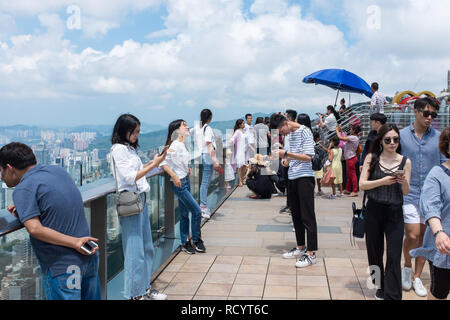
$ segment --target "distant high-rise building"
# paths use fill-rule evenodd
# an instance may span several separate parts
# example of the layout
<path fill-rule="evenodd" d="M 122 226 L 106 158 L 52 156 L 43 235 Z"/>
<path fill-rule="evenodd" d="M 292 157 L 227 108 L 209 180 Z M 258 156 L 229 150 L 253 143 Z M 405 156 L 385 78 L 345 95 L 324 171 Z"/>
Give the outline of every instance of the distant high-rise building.
<path fill-rule="evenodd" d="M 450 69 L 448 72 L 448 90 L 450 90 Z"/>
<path fill-rule="evenodd" d="M 38 163 L 44 165 L 48 165 L 49 163 L 50 158 L 49 155 L 49 151 L 46 145 L 42 142 L 33 147 L 33 151 L 35 155 L 36 159 Z"/>

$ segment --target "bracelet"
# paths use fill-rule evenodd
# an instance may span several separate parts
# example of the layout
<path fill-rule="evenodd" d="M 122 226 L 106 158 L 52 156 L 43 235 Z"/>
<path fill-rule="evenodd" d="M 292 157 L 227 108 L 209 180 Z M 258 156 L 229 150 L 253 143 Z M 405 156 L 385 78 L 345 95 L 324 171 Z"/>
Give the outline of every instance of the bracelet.
<path fill-rule="evenodd" d="M 435 239 L 439 233 L 444 232 L 444 230 L 439 230 L 435 233 L 434 234 Z"/>

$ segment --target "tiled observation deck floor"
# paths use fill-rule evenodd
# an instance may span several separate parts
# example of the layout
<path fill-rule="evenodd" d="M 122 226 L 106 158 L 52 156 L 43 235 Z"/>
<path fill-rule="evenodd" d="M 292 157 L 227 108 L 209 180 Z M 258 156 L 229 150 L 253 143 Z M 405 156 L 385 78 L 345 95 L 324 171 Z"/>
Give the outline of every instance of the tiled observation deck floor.
<path fill-rule="evenodd" d="M 256 300 L 266 299 L 301 300 L 320 299 L 373 300 L 375 291 L 367 289 L 368 266 L 364 239 L 357 239 L 355 248 L 351 245 L 349 235 L 351 219 L 351 204 L 356 198 L 347 198 L 336 200 L 327 200 L 316 197 L 315 204 L 319 235 L 318 264 L 302 269 L 295 268 L 295 260 L 286 260 L 281 258 L 281 254 L 296 246 L 295 237 L 291 224 L 291 215 L 278 213 L 286 201 L 286 197 L 274 197 L 270 200 L 254 200 L 247 198 L 249 191 L 245 186 L 237 189 L 202 229 L 202 236 L 208 253 L 189 255 L 181 251 L 153 283 L 154 287 L 166 293 L 169 299 L 190 300 L 237 300 L 241 299 Z M 427 299 L 418 297 L 413 291 L 403 293 L 403 300 Z M 422 279 L 425 286 L 429 289 L 429 270 L 426 264 Z M 360 196 L 356 201 L 359 207 L 362 200 Z"/>

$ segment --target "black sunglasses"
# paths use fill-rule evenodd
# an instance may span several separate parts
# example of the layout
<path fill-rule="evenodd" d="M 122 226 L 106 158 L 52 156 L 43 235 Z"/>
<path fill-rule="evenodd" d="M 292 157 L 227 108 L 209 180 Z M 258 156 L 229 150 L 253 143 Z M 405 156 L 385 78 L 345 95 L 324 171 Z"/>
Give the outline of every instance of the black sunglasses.
<path fill-rule="evenodd" d="M 389 137 L 387 138 L 385 138 L 383 139 L 384 143 L 389 144 L 391 144 L 391 142 L 393 139 L 394 144 L 398 144 L 400 141 L 400 137 L 395 137 L 392 139 Z"/>
<path fill-rule="evenodd" d="M 430 116 L 433 118 L 431 119 L 436 119 L 438 117 L 438 113 L 436 112 L 431 112 L 427 110 L 423 111 L 421 111 L 421 112 L 425 118 L 428 118 Z"/>

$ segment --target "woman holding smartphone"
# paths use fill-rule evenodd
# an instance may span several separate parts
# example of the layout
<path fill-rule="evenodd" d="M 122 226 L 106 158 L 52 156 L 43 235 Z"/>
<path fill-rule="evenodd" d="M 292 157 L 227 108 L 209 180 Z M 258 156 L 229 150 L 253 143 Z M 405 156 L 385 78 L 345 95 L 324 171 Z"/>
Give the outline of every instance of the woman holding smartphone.
<path fill-rule="evenodd" d="M 183 251 L 189 254 L 194 254 L 198 252 L 202 253 L 206 252 L 201 236 L 200 226 L 202 210 L 191 194 L 191 189 L 189 177 L 190 173 L 189 165 L 190 159 L 190 154 L 186 147 L 185 142 L 186 138 L 190 133 L 188 125 L 184 120 L 180 119 L 170 123 L 168 130 L 168 136 L 166 142 L 166 146 L 170 146 L 167 152 L 166 160 L 159 165 L 170 175 L 173 191 L 178 196 L 180 217 L 180 234 Z M 192 235 L 192 239 L 189 239 L 189 224 L 191 227 Z M 189 221 L 189 211 L 193 218 Z"/>
<path fill-rule="evenodd" d="M 401 148 L 399 131 L 395 124 L 389 124 L 381 127 L 365 160 L 359 183 L 360 189 L 365 191 L 368 198 L 364 219 L 365 219 L 366 244 L 369 263 L 372 272 L 375 268 L 375 276 L 381 276 L 374 279 L 376 284 L 380 285 L 374 297 L 378 300 L 402 300 L 401 265 L 402 246 L 404 233 L 403 210 L 402 212 L 403 196 L 409 194 L 409 184 L 411 173 L 411 161 L 405 157 L 401 155 Z M 385 235 L 387 244 L 387 254 L 386 269 L 383 264 L 384 240 Z"/>
<path fill-rule="evenodd" d="M 111 140 L 112 144 L 111 151 L 112 164 L 115 168 L 113 169 L 119 192 L 128 191 L 140 194 L 144 207 L 141 213 L 129 216 L 119 216 L 122 232 L 122 242 L 124 258 L 124 294 L 127 299 L 138 300 L 165 300 L 167 296 L 150 287 L 154 254 L 146 194 L 150 188 L 145 176 L 165 159 L 165 153 L 155 156 L 153 160 L 144 165 L 137 153 L 138 144 L 138 137 L 140 133 L 140 121 L 134 116 L 130 114 L 123 114 L 118 119 L 114 127 Z"/>

